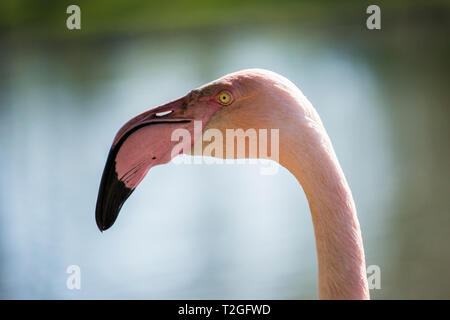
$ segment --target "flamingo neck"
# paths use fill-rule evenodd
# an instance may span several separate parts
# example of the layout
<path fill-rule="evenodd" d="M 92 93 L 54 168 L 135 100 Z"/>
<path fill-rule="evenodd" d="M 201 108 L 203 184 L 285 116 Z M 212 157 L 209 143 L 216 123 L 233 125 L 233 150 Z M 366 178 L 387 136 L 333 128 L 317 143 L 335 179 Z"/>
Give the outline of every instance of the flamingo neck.
<path fill-rule="evenodd" d="M 319 299 L 369 299 L 364 253 L 360 228 L 352 195 L 327 134 L 319 119 L 313 125 L 307 124 L 310 129 L 309 134 L 299 137 L 295 134 L 284 136 L 280 141 L 280 163 L 291 171 L 303 187 L 309 203 L 315 235 L 319 272 Z M 288 150 L 284 154 L 281 150 Z"/>

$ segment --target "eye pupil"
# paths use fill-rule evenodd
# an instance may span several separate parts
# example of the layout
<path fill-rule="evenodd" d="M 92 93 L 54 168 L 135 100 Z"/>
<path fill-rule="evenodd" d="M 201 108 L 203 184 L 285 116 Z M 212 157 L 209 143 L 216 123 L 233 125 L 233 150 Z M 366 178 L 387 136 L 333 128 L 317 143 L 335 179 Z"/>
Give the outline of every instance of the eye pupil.
<path fill-rule="evenodd" d="M 218 101 L 223 104 L 225 105 L 230 103 L 232 99 L 230 94 L 226 93 L 220 93 L 218 97 Z"/>

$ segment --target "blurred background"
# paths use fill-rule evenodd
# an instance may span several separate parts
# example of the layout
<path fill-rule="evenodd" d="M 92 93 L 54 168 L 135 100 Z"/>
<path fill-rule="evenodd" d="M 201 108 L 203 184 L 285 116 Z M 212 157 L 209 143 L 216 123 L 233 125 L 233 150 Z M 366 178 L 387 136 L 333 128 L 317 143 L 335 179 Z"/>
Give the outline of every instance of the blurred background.
<path fill-rule="evenodd" d="M 378 265 L 381 270 L 381 290 L 370 290 L 374 299 L 450 299 L 450 204 L 449 127 L 450 6 L 448 1 L 241 1 L 105 1 L 2 1 L 0 8 L 0 298 L 7 299 L 317 299 L 317 266 L 313 230 L 308 206 L 302 188 L 288 171 L 282 168 L 275 176 L 261 176 L 258 165 L 170 165 L 154 167 L 124 206 L 115 225 L 102 235 L 95 226 L 94 211 L 100 179 L 113 136 L 124 122 L 144 110 L 184 95 L 190 90 L 230 72 L 252 67 L 265 68 L 282 74 L 298 85 L 320 113 L 354 194 L 363 235 L 368 265 Z M 373 3 L 381 7 L 381 30 L 366 29 L 366 8 Z M 81 30 L 66 29 L 66 7 L 77 3 L 81 9 Z M 66 284 L 68 265 L 81 267 L 81 290 L 68 290 Z"/>

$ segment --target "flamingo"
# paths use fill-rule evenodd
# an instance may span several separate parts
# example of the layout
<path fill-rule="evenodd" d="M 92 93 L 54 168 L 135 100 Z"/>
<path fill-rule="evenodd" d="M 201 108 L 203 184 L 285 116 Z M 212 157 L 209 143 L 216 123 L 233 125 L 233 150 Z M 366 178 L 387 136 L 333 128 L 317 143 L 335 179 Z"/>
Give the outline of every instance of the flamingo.
<path fill-rule="evenodd" d="M 192 134 L 189 147 L 201 141 L 202 134 L 211 127 L 225 133 L 225 129 L 238 128 L 246 130 L 250 128 L 279 129 L 279 163 L 293 174 L 303 188 L 310 208 L 314 230 L 318 263 L 318 287 L 319 299 L 370 299 L 366 274 L 364 251 L 360 227 L 352 194 L 337 158 L 328 135 L 316 110 L 295 84 L 279 74 L 264 69 L 247 69 L 229 74 L 191 91 L 185 96 L 142 113 L 129 121 L 119 130 L 113 141 L 101 179 L 96 208 L 96 224 L 102 232 L 113 225 L 123 204 L 145 176 L 151 167 L 169 162 L 173 157 L 170 151 L 178 142 L 171 140 L 171 134 L 175 129 L 184 128 Z M 193 121 L 201 121 L 203 131 L 195 134 Z M 192 154 L 191 148 L 183 152 Z"/>

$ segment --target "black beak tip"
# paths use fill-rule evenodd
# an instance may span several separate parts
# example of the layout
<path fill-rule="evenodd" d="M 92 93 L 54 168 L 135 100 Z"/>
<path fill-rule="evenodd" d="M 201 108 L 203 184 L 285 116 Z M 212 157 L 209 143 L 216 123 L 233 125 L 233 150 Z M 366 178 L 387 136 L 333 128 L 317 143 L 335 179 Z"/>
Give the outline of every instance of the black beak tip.
<path fill-rule="evenodd" d="M 105 186 L 104 190 L 100 190 L 99 195 L 97 202 L 96 217 L 96 222 L 99 229 L 102 232 L 108 229 L 113 225 L 117 218 L 123 204 L 133 191 L 133 189 L 126 187 L 124 183 L 119 180 L 115 179 Z"/>
<path fill-rule="evenodd" d="M 96 212 L 96 222 L 98 229 L 102 232 L 108 229 L 113 225 L 114 221 L 111 223 L 112 222 L 107 223 L 107 221 L 106 221 L 109 215 L 107 211 L 105 210 L 97 209 Z M 109 213 L 112 215 L 112 216 L 117 215 L 112 212 Z M 100 202 L 100 198 L 98 201 Z"/>
<path fill-rule="evenodd" d="M 128 188 L 123 181 L 119 180 L 115 167 L 115 156 L 114 152 L 111 152 L 106 163 L 101 181 L 97 200 L 95 217 L 96 215 L 96 223 L 98 228 L 102 232 L 110 228 L 114 223 L 120 211 L 121 207 L 134 190 L 134 189 Z"/>
<path fill-rule="evenodd" d="M 103 233 L 103 231 L 104 231 L 110 228 L 113 225 L 107 225 L 102 221 L 97 220 L 96 222 L 97 224 L 98 229 Z"/>

